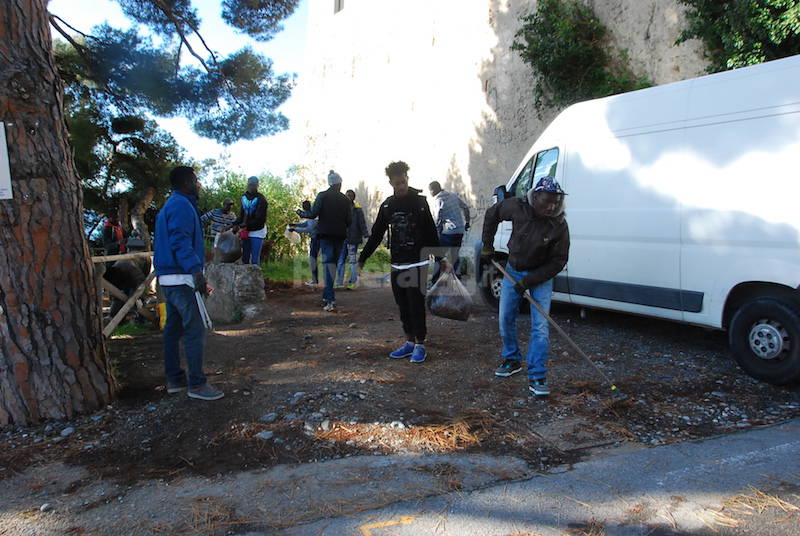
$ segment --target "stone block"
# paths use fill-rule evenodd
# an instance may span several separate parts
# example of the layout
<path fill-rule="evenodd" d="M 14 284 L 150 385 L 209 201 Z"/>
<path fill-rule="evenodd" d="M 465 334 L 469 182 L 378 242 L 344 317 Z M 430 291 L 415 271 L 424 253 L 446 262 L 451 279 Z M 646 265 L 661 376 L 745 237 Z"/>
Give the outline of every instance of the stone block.
<path fill-rule="evenodd" d="M 215 289 L 205 302 L 212 321 L 220 323 L 232 323 L 240 321 L 244 318 L 251 318 L 263 309 L 266 296 L 264 288 L 264 281 L 260 266 L 249 264 L 210 264 L 205 267 L 205 274 L 208 284 Z"/>

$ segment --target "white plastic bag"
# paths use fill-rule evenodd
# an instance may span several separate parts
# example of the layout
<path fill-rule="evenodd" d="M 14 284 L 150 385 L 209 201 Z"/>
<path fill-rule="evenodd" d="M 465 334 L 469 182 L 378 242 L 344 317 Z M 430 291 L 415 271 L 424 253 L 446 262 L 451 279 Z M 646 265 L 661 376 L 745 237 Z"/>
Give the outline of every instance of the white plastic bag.
<path fill-rule="evenodd" d="M 473 304 L 469 291 L 465 287 L 452 272 L 444 272 L 429 291 L 426 297 L 426 302 L 428 309 L 432 314 L 445 318 L 464 321 L 468 320 Z"/>
<path fill-rule="evenodd" d="M 291 244 L 295 245 L 300 243 L 301 239 L 300 234 L 295 231 L 291 229 L 287 225 L 284 235 Z"/>

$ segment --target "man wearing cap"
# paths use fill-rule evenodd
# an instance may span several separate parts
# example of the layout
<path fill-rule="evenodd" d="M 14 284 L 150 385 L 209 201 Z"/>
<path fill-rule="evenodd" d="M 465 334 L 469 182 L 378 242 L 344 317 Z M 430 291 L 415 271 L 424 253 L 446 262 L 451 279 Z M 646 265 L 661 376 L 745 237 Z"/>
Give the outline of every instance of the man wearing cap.
<path fill-rule="evenodd" d="M 342 179 L 340 175 L 331 169 L 328 176 L 329 188 L 318 194 L 310 210 L 298 210 L 297 214 L 304 218 L 318 218 L 317 230 L 323 261 L 325 283 L 323 293 L 324 310 L 331 312 L 336 310 L 334 285 L 337 263 L 346 239 L 348 230 L 352 221 L 352 203 L 341 191 Z"/>
<path fill-rule="evenodd" d="M 482 237 L 484 246 L 481 255 L 489 263 L 493 252 L 491 248 L 498 225 L 502 221 L 511 221 L 514 225 L 508 244 L 509 254 L 506 270 L 518 283 L 512 283 L 507 277 L 503 280 L 500 299 L 499 326 L 502 343 L 502 362 L 495 372 L 496 376 L 507 377 L 521 371 L 521 355 L 516 332 L 516 322 L 523 293 L 527 291 L 545 311 L 549 311 L 553 286 L 553 277 L 559 273 L 567 263 L 570 242 L 568 226 L 563 211 L 565 194 L 554 178 L 545 175 L 527 194 L 526 198 L 512 197 L 495 204 L 486 211 Z M 527 353 L 529 389 L 535 396 L 547 396 L 550 392 L 546 378 L 549 343 L 549 329 L 547 321 L 535 308 L 531 306 L 531 330 Z"/>
<path fill-rule="evenodd" d="M 233 202 L 231 199 L 225 198 L 222 206 L 209 211 L 201 216 L 201 224 L 204 225 L 210 221 L 210 228 L 212 241 L 220 231 L 221 232 L 230 227 L 236 219 L 236 215 L 232 210 Z"/>
<path fill-rule="evenodd" d="M 240 213 L 233 226 L 237 228 L 241 227 L 240 236 L 242 243 L 242 263 L 247 264 L 259 264 L 262 245 L 267 233 L 266 221 L 267 219 L 268 203 L 265 197 L 258 192 L 259 180 L 256 176 L 252 176 L 247 179 L 247 189 L 241 197 Z"/>

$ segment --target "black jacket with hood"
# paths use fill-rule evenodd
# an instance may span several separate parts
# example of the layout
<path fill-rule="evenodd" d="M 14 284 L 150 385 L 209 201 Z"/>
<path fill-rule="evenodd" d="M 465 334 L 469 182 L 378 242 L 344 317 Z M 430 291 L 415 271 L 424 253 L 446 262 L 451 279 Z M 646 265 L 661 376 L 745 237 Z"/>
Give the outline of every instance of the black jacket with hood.
<path fill-rule="evenodd" d="M 490 207 L 485 213 L 482 240 L 485 247 L 491 247 L 500 221 L 512 221 L 513 225 L 512 233 L 508 243 L 509 255 L 509 262 L 515 270 L 529 272 L 522 282 L 528 289 L 551 279 L 563 269 L 568 260 L 570 241 L 568 226 L 564 216 L 552 217 L 538 216 L 526 198 L 512 197 Z"/>
<path fill-rule="evenodd" d="M 359 257 L 359 262 L 363 264 L 377 248 L 387 231 L 389 232 L 389 247 L 391 255 L 391 263 L 397 265 L 419 263 L 424 249 L 439 246 L 438 234 L 427 202 L 424 196 L 419 195 L 420 190 L 409 187 L 407 195 L 401 197 L 391 196 L 382 203 L 372 229 L 371 234 Z"/>

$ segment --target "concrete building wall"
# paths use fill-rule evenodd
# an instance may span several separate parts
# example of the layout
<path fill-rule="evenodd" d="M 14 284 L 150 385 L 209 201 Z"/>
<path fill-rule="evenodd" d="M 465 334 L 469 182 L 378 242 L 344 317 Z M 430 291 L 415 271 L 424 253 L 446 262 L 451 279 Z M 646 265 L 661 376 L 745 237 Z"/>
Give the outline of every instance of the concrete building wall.
<path fill-rule="evenodd" d="M 354 188 L 371 221 L 381 200 L 392 193 L 383 170 L 391 160 L 405 160 L 410 166 L 410 185 L 426 190 L 430 180 L 439 180 L 446 189 L 461 194 L 477 216 L 467 242 L 479 238 L 482 213 L 494 188 L 507 180 L 528 148 L 558 111 L 549 110 L 539 115 L 533 106 L 534 76 L 510 46 L 521 24 L 519 18 L 535 9 L 535 2 L 519 0 L 343 0 L 343 9 L 334 14 L 335 0 L 310 0 L 306 75 L 301 85 L 308 104 L 302 124 L 307 144 L 305 164 L 321 186 L 329 168 L 336 169 L 344 178 L 344 188 Z M 683 24 L 682 11 L 676 0 L 587 0 L 610 30 L 616 45 L 628 51 L 634 70 L 661 84 L 696 76 L 704 69 L 699 42 L 673 46 Z"/>

